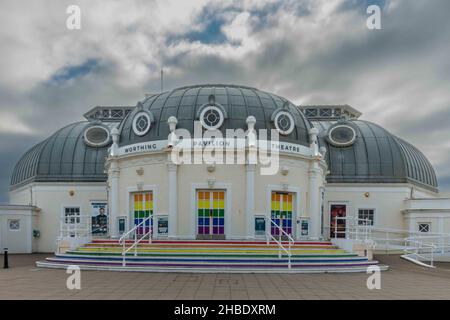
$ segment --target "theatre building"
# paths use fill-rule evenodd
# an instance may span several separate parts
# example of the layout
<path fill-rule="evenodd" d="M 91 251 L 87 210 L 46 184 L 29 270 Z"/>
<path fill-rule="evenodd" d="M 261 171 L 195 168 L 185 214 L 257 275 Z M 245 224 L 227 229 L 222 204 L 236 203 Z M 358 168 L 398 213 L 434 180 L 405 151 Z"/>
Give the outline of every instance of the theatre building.
<path fill-rule="evenodd" d="M 213 84 L 186 86 L 158 94 L 148 95 L 134 106 L 97 106 L 84 115 L 86 120 L 69 124 L 24 153 L 12 173 L 9 204 L 0 206 L 0 246 L 9 248 L 11 252 L 57 252 L 62 262 L 69 252 L 86 252 L 95 255 L 95 248 L 111 244 L 111 256 L 125 254 L 121 249 L 129 246 L 134 253 L 133 240 L 144 239 L 134 246 L 142 251 L 161 245 L 160 253 L 185 245 L 195 257 L 194 244 L 230 245 L 236 252 L 248 245 L 260 246 L 275 239 L 282 245 L 293 240 L 292 264 L 295 268 L 295 245 L 310 244 L 313 250 L 336 250 L 337 240 L 346 238 L 352 218 L 372 227 L 434 233 L 448 233 L 450 229 L 449 200 L 440 198 L 435 172 L 429 161 L 417 148 L 378 125 L 360 118 L 361 113 L 348 105 L 328 105 L 298 106 L 283 97 L 246 86 Z M 221 133 L 223 145 L 229 145 L 228 131 L 242 130 L 244 144 L 231 155 L 234 160 L 240 152 L 244 159 L 242 163 L 178 163 L 173 155 L 180 140 L 180 131 L 193 137 L 183 141 L 197 146 L 190 154 L 201 153 L 213 138 L 195 139 L 197 132 L 205 137 L 210 130 Z M 250 162 L 249 155 L 259 144 L 251 145 L 250 133 L 258 136 L 263 128 L 269 132 L 267 142 L 278 135 L 278 141 L 268 144 L 276 148 L 276 172 L 264 173 L 274 163 Z M 266 250 L 282 250 L 275 243 Z M 204 252 L 212 252 L 215 247 L 210 246 Z M 328 249 L 313 248 L 322 245 Z M 143 262 L 135 267 L 145 267 Z"/>

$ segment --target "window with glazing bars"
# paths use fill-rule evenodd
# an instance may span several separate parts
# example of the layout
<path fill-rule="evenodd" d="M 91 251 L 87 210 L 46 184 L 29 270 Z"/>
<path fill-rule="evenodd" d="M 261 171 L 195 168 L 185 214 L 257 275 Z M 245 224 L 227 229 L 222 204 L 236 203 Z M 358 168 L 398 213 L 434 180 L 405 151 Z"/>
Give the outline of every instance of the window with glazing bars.
<path fill-rule="evenodd" d="M 80 223 L 80 208 L 78 207 L 68 207 L 64 208 L 64 220 L 66 224 L 71 224 Z"/>
<path fill-rule="evenodd" d="M 373 209 L 359 209 L 358 212 L 358 224 L 361 225 L 369 225 L 373 226 L 374 224 L 374 214 L 375 210 Z M 362 220 L 367 220 L 365 221 L 360 221 Z"/>

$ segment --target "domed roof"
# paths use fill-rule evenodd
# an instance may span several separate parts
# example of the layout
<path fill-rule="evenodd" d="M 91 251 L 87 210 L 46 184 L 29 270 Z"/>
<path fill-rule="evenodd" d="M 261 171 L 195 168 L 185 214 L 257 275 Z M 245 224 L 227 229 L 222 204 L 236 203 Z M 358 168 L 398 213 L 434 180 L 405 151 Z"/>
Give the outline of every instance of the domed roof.
<path fill-rule="evenodd" d="M 194 129 L 194 121 L 199 119 L 199 111 L 208 104 L 211 94 L 216 104 L 221 105 L 226 116 L 223 123 L 219 129 L 225 137 L 226 129 L 247 129 L 246 120 L 248 116 L 254 116 L 256 120 L 255 129 L 274 129 L 273 118 L 274 110 L 285 108 L 293 117 L 296 128 L 288 135 L 280 136 L 280 140 L 303 145 L 309 146 L 309 137 L 308 132 L 311 126 L 309 122 L 295 105 L 284 98 L 254 88 L 242 86 L 219 84 L 208 84 L 183 87 L 151 96 L 142 101 L 141 110 L 150 111 L 154 121 L 149 131 L 140 137 L 133 132 L 133 118 L 141 109 L 137 108 L 121 123 L 121 135 L 119 145 L 123 146 L 141 142 L 160 140 L 167 140 L 169 129 L 167 121 L 169 117 L 174 116 L 178 119 L 177 128 L 183 128 L 189 130 L 193 135 Z"/>
<path fill-rule="evenodd" d="M 350 120 L 342 123 L 355 128 L 356 138 L 351 146 L 334 146 L 327 137 L 330 128 L 334 126 L 336 122 L 326 121 L 312 121 L 313 125 L 320 130 L 319 144 L 327 147 L 326 159 L 330 172 L 326 178 L 328 183 L 402 183 L 411 182 L 437 192 L 437 181 L 435 172 L 431 164 L 423 154 L 414 146 L 390 133 L 378 125 L 367 121 L 357 120 Z"/>
<path fill-rule="evenodd" d="M 418 149 L 379 126 L 370 122 L 353 119 L 342 123 L 354 127 L 355 139 L 349 143 L 339 143 L 345 136 L 336 135 L 337 141 L 327 138 L 330 128 L 342 122 L 315 120 L 309 121 L 297 107 L 284 98 L 249 87 L 229 85 L 199 85 L 175 89 L 171 91 L 149 96 L 125 117 L 120 124 L 120 146 L 146 141 L 167 140 L 169 129 L 167 121 L 170 116 L 175 116 L 178 120 L 177 128 L 184 128 L 193 132 L 193 122 L 198 119 L 199 110 L 207 104 L 212 94 L 216 103 L 222 108 L 226 116 L 220 129 L 225 136 L 225 129 L 247 129 L 246 118 L 253 115 L 256 119 L 255 129 L 274 129 L 273 118 L 275 110 L 287 110 L 293 117 L 295 128 L 288 136 L 280 135 L 280 140 L 309 146 L 308 132 L 312 125 L 319 129 L 319 144 L 327 148 L 326 160 L 330 171 L 326 178 L 328 183 L 413 183 L 437 192 L 437 180 L 433 167 L 427 159 Z M 112 129 L 119 122 L 99 121 L 95 118 L 90 121 L 78 122 L 64 127 L 26 152 L 16 165 L 11 180 L 11 188 L 15 189 L 29 182 L 103 182 L 108 179 L 103 169 L 109 145 L 102 142 L 103 136 L 94 131 L 85 137 L 92 138 L 94 143 L 84 141 L 86 129 L 96 126 Z M 134 115 L 142 109 L 151 113 L 153 122 L 150 130 L 141 136 L 134 134 L 133 127 Z"/>
<path fill-rule="evenodd" d="M 84 133 L 86 129 L 100 123 L 93 123 L 86 121 L 71 124 L 61 129 L 45 140 L 39 143 L 25 153 L 16 165 L 11 178 L 11 186 L 13 189 L 19 187 L 24 184 L 34 181 L 41 182 L 86 182 L 107 181 L 107 176 L 104 172 L 104 164 L 107 153 L 108 145 L 101 147 L 93 147 L 84 142 Z M 118 124 L 109 123 L 100 125 L 104 126 L 110 126 Z"/>

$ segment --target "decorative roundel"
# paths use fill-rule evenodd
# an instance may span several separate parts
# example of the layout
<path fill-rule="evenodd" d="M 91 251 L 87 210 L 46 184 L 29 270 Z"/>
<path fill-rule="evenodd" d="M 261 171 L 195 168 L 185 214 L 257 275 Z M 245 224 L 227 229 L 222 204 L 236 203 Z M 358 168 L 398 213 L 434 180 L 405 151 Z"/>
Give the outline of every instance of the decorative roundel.
<path fill-rule="evenodd" d="M 102 126 L 96 125 L 97 126 L 92 126 L 86 129 L 84 133 L 84 140 L 87 145 L 94 147 L 102 147 L 106 145 L 110 142 L 110 134 L 108 129 Z"/>
<path fill-rule="evenodd" d="M 137 113 L 134 117 L 132 125 L 133 131 L 136 135 L 141 136 L 145 135 L 149 130 L 151 126 L 151 120 L 150 116 L 146 111 L 142 111 Z"/>
<path fill-rule="evenodd" d="M 340 147 L 344 147 L 353 144 L 356 138 L 356 133 L 355 129 L 348 125 L 344 125 L 340 124 L 342 125 L 337 125 L 333 127 L 329 130 L 328 137 L 329 142 L 335 146 Z"/>
<path fill-rule="evenodd" d="M 223 123 L 224 119 L 224 116 L 222 110 L 216 106 L 209 106 L 205 108 L 204 108 L 201 113 L 199 118 L 202 125 L 205 129 L 210 130 L 218 129 Z"/>
<path fill-rule="evenodd" d="M 285 135 L 289 135 L 294 129 L 295 125 L 293 116 L 288 112 L 286 111 L 281 111 L 276 114 L 276 115 L 274 119 L 275 128 L 276 127 L 280 134 Z"/>

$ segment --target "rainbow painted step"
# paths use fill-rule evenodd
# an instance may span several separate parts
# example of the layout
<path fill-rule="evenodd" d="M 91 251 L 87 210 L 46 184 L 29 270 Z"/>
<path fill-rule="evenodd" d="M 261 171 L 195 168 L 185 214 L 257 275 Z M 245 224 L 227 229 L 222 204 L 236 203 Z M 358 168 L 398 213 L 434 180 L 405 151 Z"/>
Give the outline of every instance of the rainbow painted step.
<path fill-rule="evenodd" d="M 291 247 L 291 269 L 288 268 L 288 259 L 285 253 L 279 259 L 279 249 L 277 244 L 273 242 L 267 244 L 261 241 L 186 241 L 158 240 L 139 244 L 136 250 L 132 249 L 126 256 L 126 265 L 123 267 L 122 246 L 117 240 L 93 240 L 93 241 L 75 250 L 66 252 L 36 263 L 38 267 L 55 268 L 65 268 L 70 265 L 78 265 L 81 269 L 90 270 L 130 271 L 147 272 L 196 272 L 219 273 L 309 273 L 332 272 L 365 272 L 369 266 L 378 265 L 381 270 L 386 270 L 387 266 L 379 265 L 377 261 L 370 261 L 365 257 L 361 257 L 341 249 L 329 242 L 319 241 L 295 242 Z M 127 241 L 127 246 L 133 242 Z"/>

